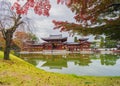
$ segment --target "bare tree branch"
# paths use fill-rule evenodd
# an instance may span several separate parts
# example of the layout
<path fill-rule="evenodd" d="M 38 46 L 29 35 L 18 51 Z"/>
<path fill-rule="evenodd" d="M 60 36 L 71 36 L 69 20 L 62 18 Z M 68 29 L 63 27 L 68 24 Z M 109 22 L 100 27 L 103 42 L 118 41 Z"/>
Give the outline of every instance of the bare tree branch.
<path fill-rule="evenodd" d="M 6 37 L 5 34 L 5 30 L 1 22 L 0 20 L 0 22 L 1 28 L 0 28 L 3 36 L 5 40 Z"/>

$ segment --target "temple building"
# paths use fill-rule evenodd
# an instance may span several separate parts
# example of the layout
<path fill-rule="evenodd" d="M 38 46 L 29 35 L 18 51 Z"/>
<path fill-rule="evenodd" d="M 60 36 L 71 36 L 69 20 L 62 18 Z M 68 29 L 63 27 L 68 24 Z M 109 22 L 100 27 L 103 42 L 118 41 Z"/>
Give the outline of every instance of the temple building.
<path fill-rule="evenodd" d="M 91 49 L 90 48 L 91 43 L 87 41 L 89 39 L 87 38 L 82 38 L 77 41 L 79 42 L 67 42 L 67 37 L 62 37 L 62 34 L 58 35 L 50 35 L 50 36 L 45 38 L 41 38 L 44 42 L 39 44 L 34 42 L 35 41 L 26 41 L 24 44 L 23 50 L 21 51 L 25 51 L 34 52 L 32 51 L 36 52 L 34 51 L 50 50 L 61 50 L 74 51 L 78 51 Z"/>
<path fill-rule="evenodd" d="M 79 38 L 80 48 L 82 50 L 90 49 L 91 43 L 91 42 L 86 41 L 89 39 L 87 38 L 81 38 L 80 40 Z"/>
<path fill-rule="evenodd" d="M 55 50 L 53 49 L 58 50 L 63 50 L 64 49 L 64 45 L 67 40 L 67 37 L 62 37 L 62 34 L 58 35 L 50 35 L 49 37 L 45 38 L 40 38 L 45 41 L 43 44 L 44 49 L 47 50 L 53 50 L 51 49 Z"/>
<path fill-rule="evenodd" d="M 40 44 L 35 42 L 36 41 L 33 41 L 29 40 L 25 42 L 24 41 L 23 46 L 21 50 L 22 51 L 35 52 L 44 50 L 43 49 L 43 44 L 41 42 Z"/>
<path fill-rule="evenodd" d="M 77 41 L 79 42 L 67 42 L 66 44 L 67 50 L 71 51 L 75 51 L 88 50 L 90 49 L 91 42 L 86 41 L 89 39 L 87 38 L 82 38 Z"/>

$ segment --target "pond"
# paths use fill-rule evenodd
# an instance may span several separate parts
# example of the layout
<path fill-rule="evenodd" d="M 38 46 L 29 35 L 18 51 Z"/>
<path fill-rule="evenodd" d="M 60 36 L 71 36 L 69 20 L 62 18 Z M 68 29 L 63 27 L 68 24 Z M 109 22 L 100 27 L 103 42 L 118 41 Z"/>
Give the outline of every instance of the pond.
<path fill-rule="evenodd" d="M 26 61 L 32 64 L 38 68 L 45 70 L 45 71 L 54 72 L 62 73 L 67 74 L 83 75 L 94 76 L 120 76 L 120 55 L 116 54 L 117 55 L 109 54 L 90 54 L 92 55 L 87 54 L 83 55 L 84 54 L 69 54 L 67 55 L 21 55 L 22 58 Z"/>

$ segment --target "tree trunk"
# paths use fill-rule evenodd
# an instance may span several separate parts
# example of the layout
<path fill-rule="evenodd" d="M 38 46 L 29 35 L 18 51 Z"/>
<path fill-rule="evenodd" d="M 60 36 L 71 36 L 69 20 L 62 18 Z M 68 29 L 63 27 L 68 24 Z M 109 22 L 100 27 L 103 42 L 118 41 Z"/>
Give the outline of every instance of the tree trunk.
<path fill-rule="evenodd" d="M 6 46 L 4 52 L 4 60 L 10 60 L 9 53 L 10 55 L 10 46 L 8 42 L 6 40 Z"/>
<path fill-rule="evenodd" d="M 5 34 L 6 35 L 5 42 L 6 42 L 5 45 L 4 56 L 4 60 L 10 60 L 10 55 L 9 57 L 10 53 L 11 46 L 12 36 L 13 33 L 11 32 L 13 31 L 7 30 Z"/>

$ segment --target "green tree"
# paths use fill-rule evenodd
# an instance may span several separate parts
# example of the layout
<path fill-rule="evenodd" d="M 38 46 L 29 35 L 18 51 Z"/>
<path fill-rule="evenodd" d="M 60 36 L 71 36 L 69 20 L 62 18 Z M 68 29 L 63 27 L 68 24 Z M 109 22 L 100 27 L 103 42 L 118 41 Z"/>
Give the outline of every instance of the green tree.
<path fill-rule="evenodd" d="M 38 41 L 39 40 L 38 37 L 34 34 L 33 33 L 29 33 L 30 40 L 34 41 Z"/>
<path fill-rule="evenodd" d="M 106 37 L 105 40 L 105 47 L 108 48 L 115 48 L 117 45 L 117 41 L 115 40 L 111 40 L 110 38 Z"/>
<path fill-rule="evenodd" d="M 78 42 L 78 41 L 77 37 L 74 37 L 74 42 Z"/>

